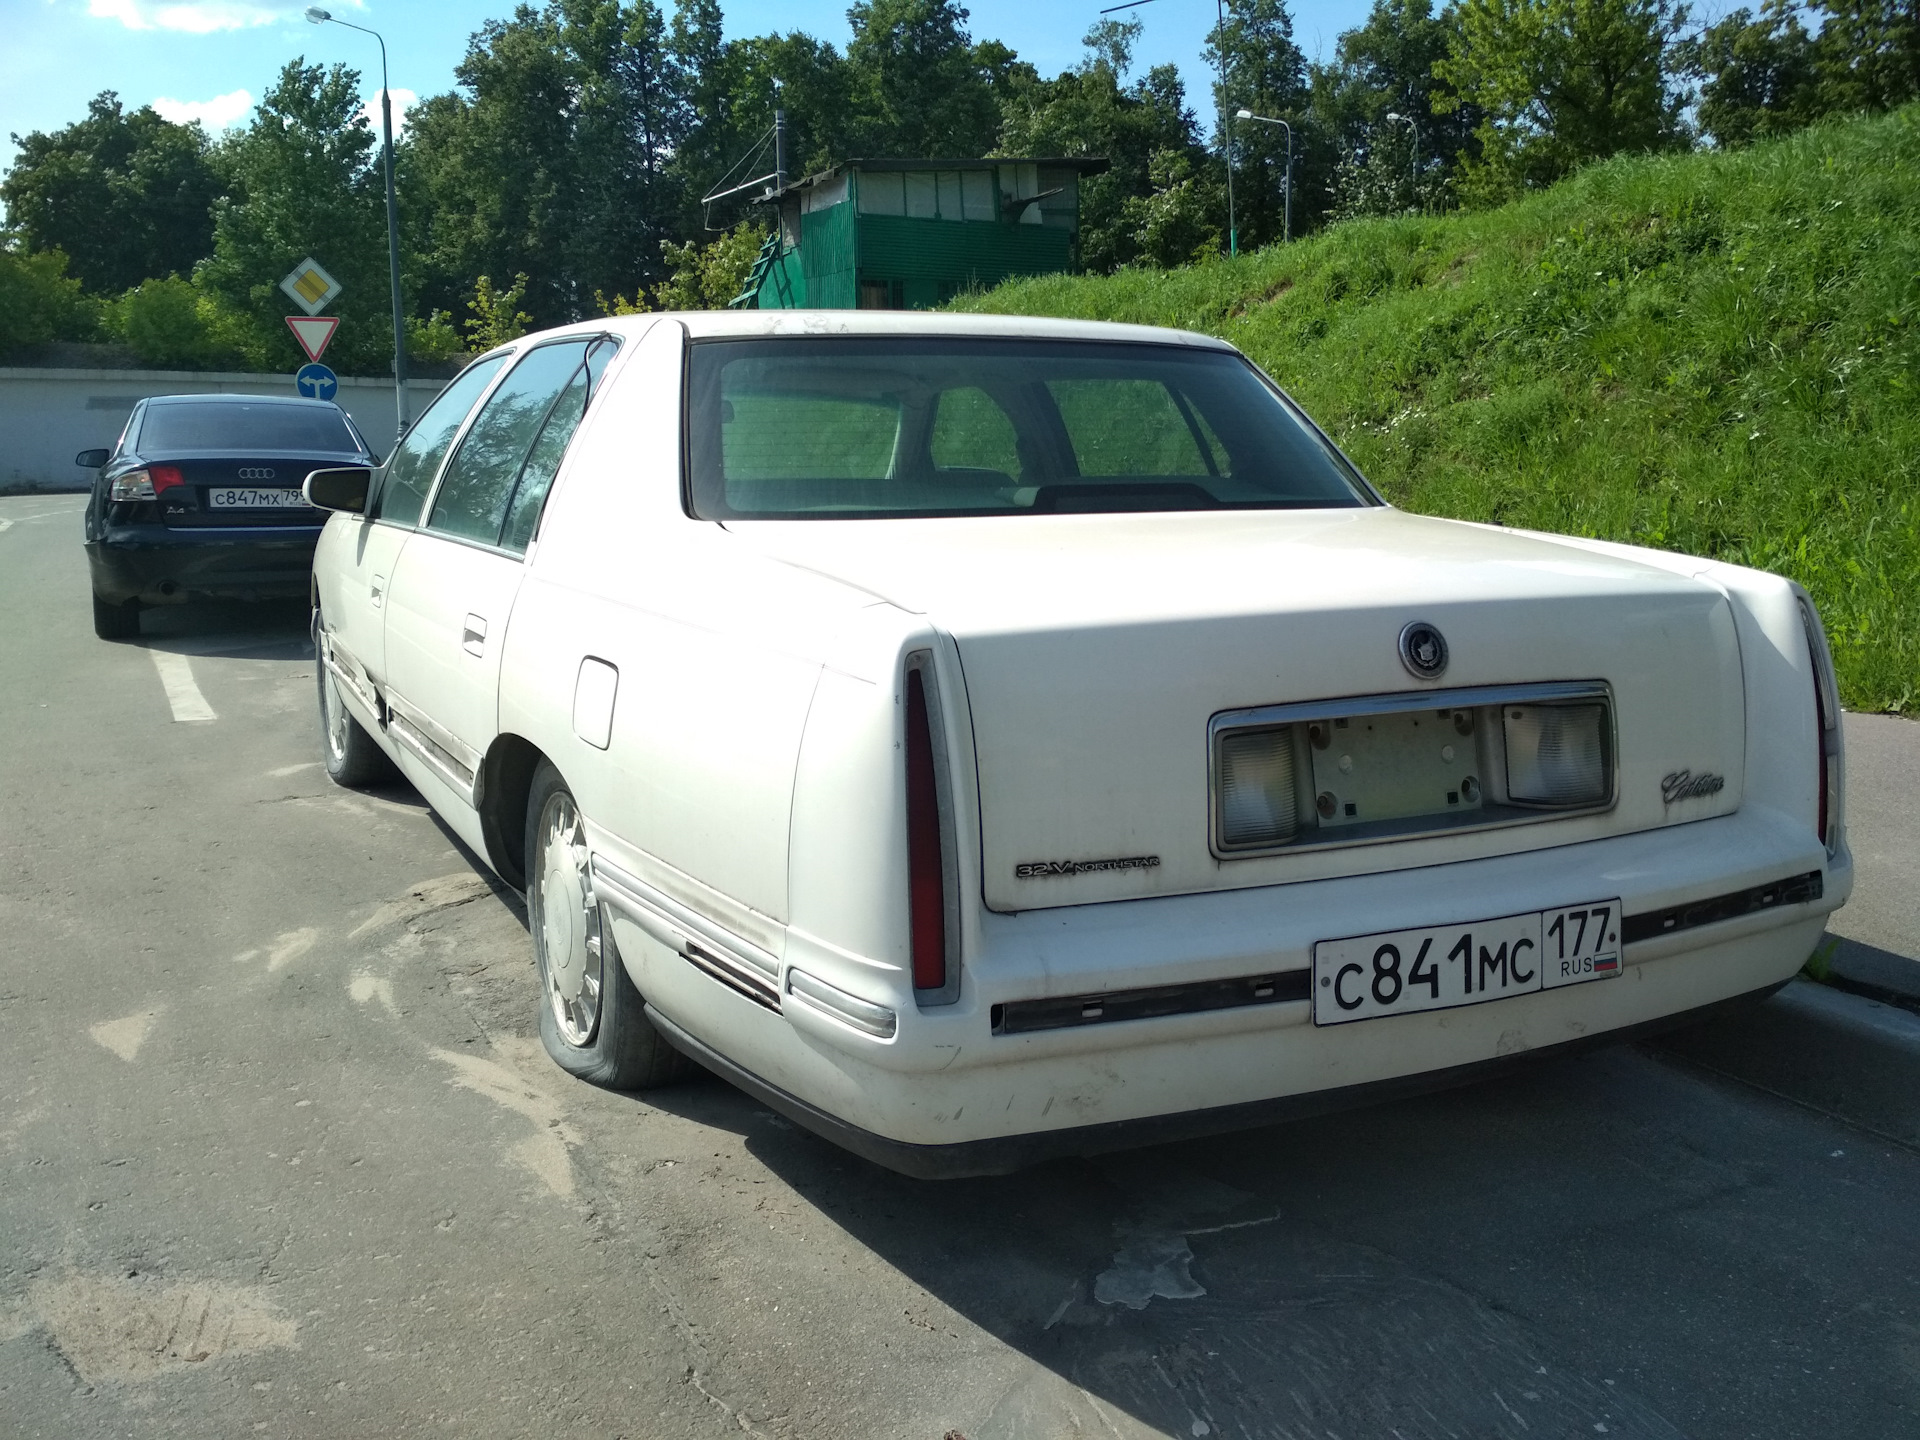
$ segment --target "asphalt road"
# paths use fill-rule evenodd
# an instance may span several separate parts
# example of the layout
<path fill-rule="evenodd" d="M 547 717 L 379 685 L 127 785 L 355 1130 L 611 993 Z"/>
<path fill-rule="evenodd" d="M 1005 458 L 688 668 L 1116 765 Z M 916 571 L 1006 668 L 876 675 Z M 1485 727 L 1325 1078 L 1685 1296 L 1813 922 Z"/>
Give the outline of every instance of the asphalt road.
<path fill-rule="evenodd" d="M 1747 1017 L 1667 1042 L 1546 1063 L 1492 1084 L 1303 1124 L 966 1183 L 911 1183 L 837 1152 L 713 1079 L 635 1098 L 572 1083 L 539 1051 L 525 922 L 403 787 L 364 797 L 332 788 L 320 767 L 304 613 L 217 606 L 160 615 L 141 645 L 91 636 L 75 497 L 0 499 L 0 1345 L 0 1437 L 811 1437 L 817 1440 L 1065 1440 L 1069 1437 L 1911 1437 L 1920 1433 L 1920 1016 L 1801 985 Z M 1880 943 L 1914 952 L 1896 917 Z"/>

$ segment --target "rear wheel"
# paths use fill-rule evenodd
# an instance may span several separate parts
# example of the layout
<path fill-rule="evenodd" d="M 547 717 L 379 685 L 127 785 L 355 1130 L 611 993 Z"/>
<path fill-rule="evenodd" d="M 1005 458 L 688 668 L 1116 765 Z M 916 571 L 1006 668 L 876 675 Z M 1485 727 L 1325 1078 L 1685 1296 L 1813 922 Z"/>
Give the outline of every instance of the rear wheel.
<path fill-rule="evenodd" d="M 539 1026 L 542 1043 L 553 1061 L 570 1074 L 613 1090 L 637 1090 L 663 1085 L 687 1075 L 694 1066 L 668 1044 L 645 1016 L 641 999 L 619 957 L 594 890 L 582 817 L 558 770 L 542 760 L 533 777 L 527 812 L 526 858 L 528 913 L 541 990 Z"/>
<path fill-rule="evenodd" d="M 361 788 L 390 777 L 394 768 L 391 761 L 346 706 L 337 679 L 324 660 L 323 622 L 318 609 L 314 609 L 312 625 L 319 707 L 325 764 L 329 777 L 344 787 Z"/>
<path fill-rule="evenodd" d="M 122 640 L 136 638 L 140 635 L 140 608 L 137 601 L 114 603 L 103 600 L 98 593 L 93 593 L 92 600 L 94 629 L 98 638 L 110 640 Z"/>

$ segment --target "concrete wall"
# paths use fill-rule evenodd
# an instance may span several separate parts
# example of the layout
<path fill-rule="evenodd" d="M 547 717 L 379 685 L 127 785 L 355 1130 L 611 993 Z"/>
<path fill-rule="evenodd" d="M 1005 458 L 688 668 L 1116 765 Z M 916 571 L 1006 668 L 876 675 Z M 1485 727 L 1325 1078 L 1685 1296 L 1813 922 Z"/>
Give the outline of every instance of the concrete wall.
<path fill-rule="evenodd" d="M 76 468 L 73 456 L 82 449 L 113 445 L 138 399 L 163 394 L 232 393 L 289 396 L 296 393 L 290 376 L 262 374 L 0 367 L 0 492 L 34 489 L 81 490 L 90 485 L 93 472 Z M 388 380 L 342 377 L 336 399 L 381 456 L 390 450 L 396 434 L 395 386 Z M 435 379 L 409 382 L 410 413 L 416 417 L 446 381 Z"/>

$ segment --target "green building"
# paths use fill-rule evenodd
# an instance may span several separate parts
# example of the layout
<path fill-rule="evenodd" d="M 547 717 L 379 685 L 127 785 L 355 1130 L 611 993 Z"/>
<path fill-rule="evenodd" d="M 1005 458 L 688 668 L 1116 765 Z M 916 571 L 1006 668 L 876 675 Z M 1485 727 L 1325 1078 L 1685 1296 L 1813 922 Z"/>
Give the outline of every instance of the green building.
<path fill-rule="evenodd" d="M 1009 277 L 1069 270 L 1078 226 L 1080 180 L 1108 169 L 1105 159 L 856 159 L 770 192 L 766 201 L 777 208 L 778 225 L 763 249 L 747 285 L 734 304 L 743 308 L 930 308 L 973 286 L 990 286 Z"/>

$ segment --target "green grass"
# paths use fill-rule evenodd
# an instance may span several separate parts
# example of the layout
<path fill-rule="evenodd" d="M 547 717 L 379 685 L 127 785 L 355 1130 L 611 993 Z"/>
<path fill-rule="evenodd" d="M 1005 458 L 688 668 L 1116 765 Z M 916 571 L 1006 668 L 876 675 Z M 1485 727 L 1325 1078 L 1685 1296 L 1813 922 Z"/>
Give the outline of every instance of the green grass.
<path fill-rule="evenodd" d="M 1349 223 L 1297 244 L 1179 270 L 1021 280 L 956 302 L 956 308 L 1141 322 L 1210 331 L 1240 346 L 1296 396 L 1395 503 L 1418 511 L 1605 538 L 1721 558 L 1794 576 L 1815 596 L 1829 631 L 1847 704 L 1860 709 L 1920 708 L 1920 117 L 1918 106 L 1883 117 L 1829 124 L 1747 151 L 1610 161 L 1525 201 L 1487 212 Z"/>

